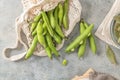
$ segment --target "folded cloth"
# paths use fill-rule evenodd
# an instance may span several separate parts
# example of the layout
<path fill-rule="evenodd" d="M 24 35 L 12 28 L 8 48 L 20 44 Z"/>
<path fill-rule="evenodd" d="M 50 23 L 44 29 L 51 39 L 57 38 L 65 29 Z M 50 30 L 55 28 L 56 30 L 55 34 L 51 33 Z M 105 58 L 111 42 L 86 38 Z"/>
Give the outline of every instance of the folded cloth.
<path fill-rule="evenodd" d="M 111 9 L 108 13 L 103 21 L 95 33 L 96 36 L 100 39 L 107 43 L 120 49 L 120 47 L 115 44 L 112 39 L 110 33 L 110 29 L 111 23 L 113 19 L 114 16 L 118 14 L 120 14 L 120 0 L 115 0 L 115 1 Z"/>
<path fill-rule="evenodd" d="M 117 79 L 110 75 L 103 73 L 101 73 L 97 72 L 90 68 L 87 72 L 84 72 L 86 73 L 81 76 L 76 76 L 71 80 L 117 80 Z"/>

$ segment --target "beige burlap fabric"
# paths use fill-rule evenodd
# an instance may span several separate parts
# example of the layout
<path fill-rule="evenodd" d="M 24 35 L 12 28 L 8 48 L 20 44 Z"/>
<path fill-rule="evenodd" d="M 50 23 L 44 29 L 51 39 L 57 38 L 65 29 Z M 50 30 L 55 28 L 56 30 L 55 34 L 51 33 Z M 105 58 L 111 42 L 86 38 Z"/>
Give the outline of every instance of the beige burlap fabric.
<path fill-rule="evenodd" d="M 23 12 L 16 20 L 15 25 L 16 23 L 17 38 L 17 42 L 15 46 L 16 47 L 9 48 L 5 48 L 3 52 L 3 55 L 4 59 L 11 61 L 16 61 L 21 59 L 25 56 L 26 52 L 28 49 L 31 43 L 33 38 L 32 37 L 29 29 L 29 25 L 28 21 L 31 21 L 35 15 L 39 14 L 42 11 L 40 10 L 48 11 L 55 8 L 59 2 L 65 1 L 63 0 L 22 0 L 23 8 Z M 67 30 L 63 30 L 64 33 L 67 37 L 70 34 L 75 26 L 75 25 L 80 19 L 81 12 L 82 8 L 80 3 L 79 0 L 69 0 L 69 10 L 68 14 L 69 18 L 69 29 Z M 44 50 L 40 44 L 38 44 L 36 49 L 34 53 L 34 55 L 41 56 L 46 56 L 45 50 Z M 18 50 L 19 50 L 20 47 L 24 47 L 26 51 L 21 53 L 22 54 L 18 54 L 10 56 L 11 55 L 11 51 Z M 65 39 L 64 41 L 63 39 L 62 44 L 56 46 L 57 50 L 59 50 L 63 47 Z"/>

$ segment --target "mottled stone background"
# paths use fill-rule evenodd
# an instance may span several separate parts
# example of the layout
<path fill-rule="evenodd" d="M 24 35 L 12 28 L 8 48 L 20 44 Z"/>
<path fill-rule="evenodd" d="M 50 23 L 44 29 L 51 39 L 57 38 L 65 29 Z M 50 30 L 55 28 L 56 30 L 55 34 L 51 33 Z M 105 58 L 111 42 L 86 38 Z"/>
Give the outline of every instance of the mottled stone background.
<path fill-rule="evenodd" d="M 79 34 L 78 30 L 79 26 L 77 23 L 76 26 L 72 33 L 71 34 L 69 39 L 72 39 L 67 41 L 66 42 L 64 46 L 60 51 L 60 52 L 69 62 L 69 64 L 65 67 L 61 65 L 60 61 L 56 60 L 58 59 L 54 59 L 51 61 L 46 57 L 39 57 L 33 56 L 28 60 L 23 60 L 16 62 L 10 62 L 3 59 L 2 55 L 2 51 L 4 47 L 10 46 L 14 46 L 14 45 L 16 41 L 15 22 L 15 18 L 21 14 L 22 12 L 22 6 L 20 0 L 0 0 L 0 44 L 0 80 L 69 80 L 76 75 L 80 75 L 84 73 L 88 68 L 92 68 L 96 70 L 97 71 L 104 72 L 112 75 L 120 79 L 120 54 L 119 50 L 112 47 L 116 53 L 118 64 L 119 62 L 119 65 L 116 66 L 111 64 L 110 63 L 107 58 L 105 54 L 105 43 L 100 40 L 97 38 L 96 37 L 97 49 L 98 47 L 97 55 L 93 55 L 89 48 L 89 45 L 87 45 L 86 53 L 85 54 L 84 59 L 79 60 L 77 56 L 77 51 L 69 55 L 64 52 L 65 47 Z M 81 17 L 85 19 L 87 22 L 96 24 L 95 25 L 95 27 L 93 31 L 94 33 L 98 27 L 110 9 L 114 2 L 114 0 L 80 0 L 81 4 L 83 8 Z M 16 52 L 16 54 L 20 53 L 21 52 Z"/>

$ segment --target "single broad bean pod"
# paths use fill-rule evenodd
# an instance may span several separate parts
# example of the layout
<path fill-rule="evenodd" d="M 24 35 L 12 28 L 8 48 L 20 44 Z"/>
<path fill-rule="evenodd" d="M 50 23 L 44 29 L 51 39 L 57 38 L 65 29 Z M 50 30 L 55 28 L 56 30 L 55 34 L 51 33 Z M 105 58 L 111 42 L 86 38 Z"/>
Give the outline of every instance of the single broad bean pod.
<path fill-rule="evenodd" d="M 55 22 L 54 14 L 54 10 L 52 10 L 48 12 L 49 20 L 52 27 L 54 29 L 56 25 Z"/>
<path fill-rule="evenodd" d="M 47 43 L 46 40 L 45 36 L 43 35 L 44 31 L 43 24 L 42 22 L 39 22 L 37 28 L 37 35 L 39 43 L 43 46 L 49 58 L 52 59 L 52 56 L 50 48 L 49 48 Z"/>
<path fill-rule="evenodd" d="M 78 50 L 78 56 L 80 59 L 83 55 L 84 56 L 85 51 L 86 47 L 86 38 L 83 43 L 84 44 L 81 44 Z"/>
<path fill-rule="evenodd" d="M 35 36 L 33 40 L 31 45 L 26 54 L 25 59 L 27 59 L 31 57 L 37 45 L 38 41 L 37 36 Z"/>
<path fill-rule="evenodd" d="M 90 33 L 94 26 L 95 25 L 91 24 L 90 27 L 89 27 L 79 36 L 72 42 L 69 44 L 65 51 L 68 52 L 81 42 L 83 40 L 88 37 L 89 32 Z"/>
<path fill-rule="evenodd" d="M 45 23 L 43 23 L 43 28 L 44 30 L 43 35 L 46 35 L 47 33 L 47 24 Z"/>
<path fill-rule="evenodd" d="M 96 45 L 95 40 L 92 34 L 89 36 L 89 39 L 91 51 L 95 54 L 96 54 L 97 49 Z"/>
<path fill-rule="evenodd" d="M 46 40 L 45 42 L 45 37 L 43 35 L 44 30 L 43 27 L 43 23 L 41 22 L 39 22 L 37 28 L 37 35 L 39 43 L 45 48 L 47 47 Z"/>
<path fill-rule="evenodd" d="M 54 46 L 52 39 L 52 38 L 49 34 L 48 32 L 46 35 L 46 40 L 49 47 L 55 55 L 55 56 L 59 56 L 59 54 L 55 47 Z"/>
<path fill-rule="evenodd" d="M 47 54 L 47 55 L 51 60 L 52 58 L 52 54 L 50 53 L 52 53 L 50 48 L 48 47 L 46 47 L 45 50 Z"/>
<path fill-rule="evenodd" d="M 58 23 L 58 13 L 59 9 L 57 5 L 54 12 L 54 16 L 57 23 Z"/>
<path fill-rule="evenodd" d="M 88 33 L 91 35 L 88 35 L 90 46 L 91 51 L 95 54 L 96 54 L 97 49 L 94 37 L 92 33 L 93 32 Z M 87 23 L 85 21 L 84 24 L 86 28 L 89 27 Z"/>
<path fill-rule="evenodd" d="M 60 37 L 64 38 L 65 36 L 60 26 L 56 23 L 56 25 L 55 30 Z"/>
<path fill-rule="evenodd" d="M 60 36 L 55 32 L 54 33 L 53 39 L 59 44 L 63 43 L 62 42 L 62 40 Z"/>
<path fill-rule="evenodd" d="M 55 30 L 59 36 L 61 36 L 63 39 L 65 37 L 63 32 L 59 24 L 58 23 L 58 9 L 59 11 L 58 7 L 58 5 L 55 9 L 54 16 L 55 22 L 55 26 L 56 24 Z"/>
<path fill-rule="evenodd" d="M 85 30 L 86 29 L 82 21 L 80 23 L 80 34 L 82 34 Z M 80 45 L 83 44 L 84 41 L 82 40 L 80 43 Z"/>
<path fill-rule="evenodd" d="M 106 44 L 106 55 L 109 60 L 112 64 L 117 64 L 115 53 L 113 51 L 108 44 L 107 46 Z"/>
<path fill-rule="evenodd" d="M 41 12 L 38 16 L 37 14 L 34 19 L 32 24 L 31 25 L 30 30 L 32 33 L 35 29 L 39 21 L 42 16 L 41 17 Z"/>
<path fill-rule="evenodd" d="M 83 56 L 85 52 L 86 46 L 86 39 L 84 39 L 82 44 L 80 46 L 78 50 L 78 56 L 79 58 Z M 83 23 L 81 21 L 80 26 L 80 34 L 81 34 L 85 31 L 85 27 Z"/>
<path fill-rule="evenodd" d="M 64 11 L 63 22 L 64 28 L 67 29 L 69 28 L 68 20 L 68 16 L 69 4 L 69 0 L 65 0 L 64 5 Z"/>
<path fill-rule="evenodd" d="M 50 24 L 47 14 L 43 11 L 41 12 L 43 20 L 47 25 L 48 26 L 46 26 L 48 31 L 52 37 L 54 36 L 54 32 Z"/>
<path fill-rule="evenodd" d="M 59 18 L 58 22 L 59 20 L 59 25 L 62 25 L 64 12 L 63 6 L 60 2 L 58 5 L 59 9 L 58 14 L 58 20 Z"/>
<path fill-rule="evenodd" d="M 33 38 L 37 33 L 37 28 L 35 28 L 35 29 L 32 33 Z"/>

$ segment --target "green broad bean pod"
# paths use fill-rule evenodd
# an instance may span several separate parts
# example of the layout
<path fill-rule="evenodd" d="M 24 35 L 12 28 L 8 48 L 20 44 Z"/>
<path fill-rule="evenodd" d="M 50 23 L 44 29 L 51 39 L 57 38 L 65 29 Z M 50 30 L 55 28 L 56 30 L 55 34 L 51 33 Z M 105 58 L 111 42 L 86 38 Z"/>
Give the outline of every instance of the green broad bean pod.
<path fill-rule="evenodd" d="M 60 2 L 58 5 L 59 9 L 58 14 L 58 20 L 59 18 L 58 22 L 59 20 L 59 25 L 62 25 L 64 12 L 63 6 Z"/>
<path fill-rule="evenodd" d="M 39 22 L 37 28 L 37 35 L 39 43 L 45 48 L 47 47 L 46 40 L 45 42 L 45 37 L 43 35 L 44 30 L 43 27 L 43 23 L 41 22 Z"/>
<path fill-rule="evenodd" d="M 55 30 L 60 37 L 64 38 L 65 36 L 60 26 L 56 23 L 56 26 Z"/>
<path fill-rule="evenodd" d="M 65 0 L 64 5 L 64 11 L 63 22 L 64 28 L 67 29 L 69 28 L 68 20 L 68 16 L 69 4 L 69 0 Z"/>
<path fill-rule="evenodd" d="M 53 39 L 59 44 L 63 43 L 62 42 L 62 40 L 60 36 L 55 32 L 54 33 Z"/>
<path fill-rule="evenodd" d="M 65 51 L 68 52 L 75 47 L 77 46 L 75 45 L 77 45 L 83 40 L 88 37 L 89 32 L 90 33 L 94 26 L 95 25 L 91 24 L 90 27 L 89 27 L 79 36 L 72 42 L 69 44 Z"/>
<path fill-rule="evenodd" d="M 59 22 L 58 19 L 58 12 L 59 10 L 58 5 L 55 9 L 54 14 L 55 19 L 57 23 Z"/>
<path fill-rule="evenodd" d="M 78 56 L 79 58 L 83 56 L 85 52 L 86 46 L 86 39 L 84 39 L 82 44 L 80 46 L 78 50 Z M 83 23 L 81 21 L 80 26 L 80 34 L 81 34 L 85 31 L 85 27 Z"/>
<path fill-rule="evenodd" d="M 85 21 L 84 24 L 85 28 L 89 27 L 87 23 Z M 88 35 L 88 37 L 92 34 L 91 31 Z"/>
<path fill-rule="evenodd" d="M 81 21 L 80 24 L 80 34 L 81 34 L 85 31 L 85 27 L 83 23 Z M 81 40 L 80 45 L 83 44 L 84 41 L 82 41 Z"/>
<path fill-rule="evenodd" d="M 50 53 L 52 53 L 50 48 L 48 47 L 46 47 L 45 50 L 47 54 L 47 55 L 51 60 L 52 58 L 52 54 Z"/>
<path fill-rule="evenodd" d="M 36 15 L 34 19 L 32 25 L 31 23 L 30 31 L 33 32 L 37 25 L 41 17 L 42 17 L 40 13 L 39 15 Z"/>
<path fill-rule="evenodd" d="M 37 27 L 32 33 L 33 38 L 37 33 Z"/>
<path fill-rule="evenodd" d="M 53 37 L 54 36 L 54 32 L 50 24 L 47 14 L 43 11 L 41 12 L 43 20 L 47 25 L 47 29 L 51 36 Z"/>
<path fill-rule="evenodd" d="M 34 22 L 31 24 L 30 31 L 33 32 L 37 25 L 37 22 Z"/>
<path fill-rule="evenodd" d="M 54 14 L 54 10 L 52 10 L 48 12 L 49 20 L 52 27 L 54 29 L 56 25 L 55 22 Z"/>
<path fill-rule="evenodd" d="M 43 28 L 44 30 L 43 35 L 46 35 L 47 33 L 47 27 L 46 23 L 43 24 Z"/>
<path fill-rule="evenodd" d="M 95 55 L 97 50 L 97 49 L 94 37 L 92 33 L 90 32 L 89 34 L 91 35 L 88 36 L 90 45 L 91 50 Z M 86 27 L 89 27 L 87 23 L 85 21 L 84 24 Z"/>
<path fill-rule="evenodd" d="M 85 52 L 86 46 L 86 38 L 81 46 L 80 44 L 80 46 L 78 50 L 78 56 L 79 58 L 83 56 Z"/>
<path fill-rule="evenodd" d="M 106 44 L 106 55 L 109 60 L 112 64 L 117 64 L 115 53 L 113 51 L 108 44 L 107 46 Z"/>
<path fill-rule="evenodd" d="M 37 15 L 36 15 L 34 19 L 34 22 L 36 22 L 40 21 L 41 16 L 42 17 L 41 13 Z"/>
<path fill-rule="evenodd" d="M 54 46 L 52 39 L 52 38 L 48 33 L 46 36 L 46 40 L 49 47 L 55 55 L 55 56 L 59 56 L 59 54 L 55 47 Z"/>
<path fill-rule="evenodd" d="M 54 15 L 55 23 L 56 25 L 55 30 L 60 37 L 64 38 L 65 37 L 63 32 L 59 24 L 58 23 L 58 9 L 59 11 L 58 7 L 58 5 L 55 9 Z"/>
<path fill-rule="evenodd" d="M 91 50 L 95 55 L 96 53 L 97 49 L 96 45 L 95 40 L 92 34 L 91 34 L 89 38 L 90 46 Z"/>
<path fill-rule="evenodd" d="M 31 57 L 37 45 L 38 41 L 37 36 L 35 36 L 30 47 L 27 52 L 25 56 L 25 59 L 27 59 Z"/>

